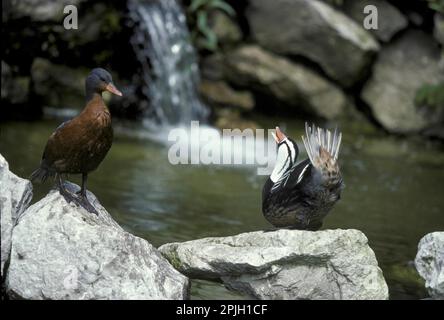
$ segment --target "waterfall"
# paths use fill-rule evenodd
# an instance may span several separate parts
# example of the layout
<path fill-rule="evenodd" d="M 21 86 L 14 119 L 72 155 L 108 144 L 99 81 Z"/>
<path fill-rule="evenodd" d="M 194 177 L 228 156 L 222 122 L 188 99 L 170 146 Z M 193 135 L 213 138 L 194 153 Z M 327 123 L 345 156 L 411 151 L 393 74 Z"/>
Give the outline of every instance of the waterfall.
<path fill-rule="evenodd" d="M 208 114 L 206 106 L 200 101 L 198 96 L 199 72 L 196 53 L 192 44 L 184 13 L 176 0 L 131 0 L 128 4 L 130 18 L 134 25 L 134 34 L 130 40 L 138 59 L 142 66 L 143 85 L 143 93 L 151 103 L 151 107 L 145 114 L 146 123 L 151 124 L 155 123 L 166 126 L 189 124 L 191 120 L 205 120 Z"/>

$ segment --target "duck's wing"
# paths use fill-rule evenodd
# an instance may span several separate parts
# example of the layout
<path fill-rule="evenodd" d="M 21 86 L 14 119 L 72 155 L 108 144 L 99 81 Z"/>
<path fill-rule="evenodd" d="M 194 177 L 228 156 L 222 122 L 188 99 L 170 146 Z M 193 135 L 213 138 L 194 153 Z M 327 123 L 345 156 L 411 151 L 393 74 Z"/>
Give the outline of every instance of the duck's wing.
<path fill-rule="evenodd" d="M 59 130 L 60 130 L 68 124 L 71 120 L 68 120 L 64 122 L 57 127 L 54 133 L 55 133 Z"/>
<path fill-rule="evenodd" d="M 275 191 L 289 188 L 293 188 L 302 181 L 303 177 L 309 172 L 311 165 L 310 158 L 300 162 L 296 164 L 285 172 L 277 182 L 271 187 L 271 192 L 275 192 Z"/>
<path fill-rule="evenodd" d="M 64 129 L 68 128 L 72 120 L 68 120 L 59 125 L 55 130 L 50 136 L 46 144 L 42 157 L 42 162 L 48 166 L 52 166 L 53 162 L 59 159 L 60 157 L 59 153 L 63 150 L 62 149 L 70 148 L 70 142 L 63 143 L 63 141 L 60 141 L 60 137 L 63 133 Z"/>

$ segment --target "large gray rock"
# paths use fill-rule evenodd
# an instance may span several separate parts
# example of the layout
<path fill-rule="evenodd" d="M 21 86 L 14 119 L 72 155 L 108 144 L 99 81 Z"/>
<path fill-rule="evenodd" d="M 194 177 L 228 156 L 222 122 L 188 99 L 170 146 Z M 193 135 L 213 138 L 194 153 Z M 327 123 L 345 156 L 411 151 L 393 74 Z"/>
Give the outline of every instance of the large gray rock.
<path fill-rule="evenodd" d="M 219 45 L 226 46 L 232 45 L 238 43 L 242 40 L 242 32 L 239 27 L 234 20 L 228 15 L 220 10 L 216 10 L 210 14 L 209 21 L 210 28 L 212 29 L 216 36 Z"/>
<path fill-rule="evenodd" d="M 5 263 L 9 258 L 11 247 L 11 239 L 14 226 L 18 218 L 28 206 L 32 198 L 32 186 L 30 181 L 21 178 L 9 171 L 9 166 L 4 157 L 0 153 L 0 205 L 1 227 L 1 276 L 4 277 L 4 271 Z"/>
<path fill-rule="evenodd" d="M 388 299 L 388 289 L 381 270 L 378 266 L 374 253 L 368 245 L 368 240 L 362 232 L 355 230 L 326 230 L 317 232 L 282 229 L 270 232 L 261 231 L 241 234 L 230 237 L 208 238 L 180 243 L 163 244 L 159 249 L 178 270 L 190 277 L 202 279 L 220 279 L 228 288 L 239 291 L 260 299 Z"/>
<path fill-rule="evenodd" d="M 90 70 L 83 68 L 72 68 L 62 65 L 54 64 L 47 60 L 42 58 L 36 58 L 33 63 L 31 68 L 32 90 L 33 97 L 42 105 L 49 107 L 62 108 L 83 108 L 85 102 L 84 93 L 85 80 Z"/>
<path fill-rule="evenodd" d="M 386 1 L 382 0 L 346 0 L 344 3 L 344 12 L 359 24 L 363 25 L 364 18 L 368 15 L 363 13 L 364 9 L 367 5 L 377 6 L 378 14 L 378 28 L 369 30 L 374 35 L 380 40 L 384 42 L 390 41 L 393 37 L 396 34 L 407 27 L 408 21 L 406 17 L 395 7 Z"/>
<path fill-rule="evenodd" d="M 228 107 L 237 108 L 241 110 L 252 110 L 255 104 L 253 96 L 249 91 L 238 91 L 230 87 L 226 82 L 222 81 L 218 81 L 202 80 L 199 87 L 199 92 L 204 101 L 208 104 L 213 106 Z"/>
<path fill-rule="evenodd" d="M 328 75 L 345 86 L 350 86 L 357 82 L 366 74 L 369 65 L 372 61 L 375 52 L 379 50 L 379 46 L 372 35 L 350 18 L 326 4 L 316 0 L 251 0 L 246 14 L 254 37 L 260 45 L 279 54 L 295 56 L 304 56 L 321 66 Z"/>
<path fill-rule="evenodd" d="M 60 0 L 56 1 L 52 0 L 5 0 L 3 4 L 3 9 L 15 18 L 30 17 L 34 21 L 63 21 L 64 15 L 63 11 L 66 5 L 73 5 L 77 6 L 85 0 Z"/>
<path fill-rule="evenodd" d="M 415 98 L 418 90 L 425 84 L 437 84 L 444 80 L 444 74 L 438 67 L 440 51 L 437 45 L 430 36 L 420 31 L 409 31 L 393 43 L 389 45 L 382 50 L 374 67 L 373 74 L 364 88 L 362 94 L 364 100 L 370 107 L 377 121 L 389 131 L 400 133 L 411 133 L 420 131 L 442 121 L 444 107 L 432 109 L 415 106 Z"/>
<path fill-rule="evenodd" d="M 431 297 L 437 299 L 444 299 L 444 232 L 435 232 L 428 234 L 421 239 L 418 245 L 418 251 L 415 260 L 415 266 L 418 272 L 426 282 L 425 285 Z"/>
<path fill-rule="evenodd" d="M 434 35 L 436 40 L 444 47 L 444 15 L 439 13 L 436 13 L 434 17 Z"/>
<path fill-rule="evenodd" d="M 228 54 L 225 59 L 225 77 L 232 83 L 238 86 L 250 88 L 272 97 L 286 106 L 323 118 L 330 119 L 339 117 L 343 111 L 347 102 L 345 96 L 340 89 L 303 65 L 290 62 L 289 60 L 266 51 L 257 46 L 252 45 L 248 46 L 244 46 Z"/>
<path fill-rule="evenodd" d="M 9 105 L 15 105 L 27 103 L 29 96 L 30 78 L 16 75 L 8 64 L 1 60 L 1 96 L 2 104 L 5 103 Z"/>
<path fill-rule="evenodd" d="M 444 73 L 444 14 L 436 13 L 435 12 L 434 23 L 434 36 L 437 41 L 441 44 L 441 55 L 440 64 L 440 68 Z"/>
<path fill-rule="evenodd" d="M 37 299 L 187 299 L 189 284 L 188 279 L 174 269 L 150 243 L 123 230 L 100 204 L 93 194 L 88 191 L 88 197 L 98 211 L 98 217 L 73 204 L 67 204 L 58 191 L 52 191 L 44 198 L 27 209 L 20 219 L 13 232 L 10 264 L 6 282 L 7 294 L 13 298 Z M 69 185 L 71 191 L 77 191 L 79 186 Z"/>

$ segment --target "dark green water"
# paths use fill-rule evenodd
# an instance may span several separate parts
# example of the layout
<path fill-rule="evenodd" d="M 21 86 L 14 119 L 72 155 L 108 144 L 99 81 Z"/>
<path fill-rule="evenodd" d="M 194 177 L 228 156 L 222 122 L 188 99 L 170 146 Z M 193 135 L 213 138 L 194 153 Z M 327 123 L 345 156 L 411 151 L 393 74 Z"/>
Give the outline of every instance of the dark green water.
<path fill-rule="evenodd" d="M 148 240 L 156 246 L 173 241 L 182 241 L 211 236 L 226 236 L 270 227 L 261 215 L 261 189 L 266 177 L 256 175 L 255 169 L 225 168 L 214 166 L 171 166 L 167 159 L 167 148 L 146 139 L 138 139 L 117 133 L 111 150 L 99 169 L 90 176 L 88 188 L 97 195 L 101 202 L 118 222 L 127 230 Z M 416 299 L 425 297 L 426 293 L 411 264 L 415 256 L 420 238 L 431 231 L 444 230 L 444 152 L 429 143 L 383 136 L 371 130 L 363 130 L 357 122 L 355 130 L 345 131 L 340 160 L 346 186 L 341 200 L 326 219 L 323 228 L 353 228 L 361 230 L 367 235 L 388 283 L 391 299 Z M 60 121 L 42 121 L 31 123 L 1 123 L 0 142 L 0 152 L 9 162 L 11 170 L 20 176 L 27 177 L 38 164 L 47 139 Z M 201 281 L 194 281 L 192 291 L 193 299 L 203 299 L 244 298 L 240 295 L 227 291 L 222 285 Z M 287 133 L 299 140 L 304 125 L 300 122 L 280 122 L 281 127 L 287 126 Z M 36 186 L 33 202 L 44 196 L 51 186 Z M 266 127 L 272 128 L 277 124 L 258 121 Z M 357 134 L 358 130 L 368 132 L 364 135 Z M 75 182 L 79 182 L 78 178 L 71 178 Z"/>

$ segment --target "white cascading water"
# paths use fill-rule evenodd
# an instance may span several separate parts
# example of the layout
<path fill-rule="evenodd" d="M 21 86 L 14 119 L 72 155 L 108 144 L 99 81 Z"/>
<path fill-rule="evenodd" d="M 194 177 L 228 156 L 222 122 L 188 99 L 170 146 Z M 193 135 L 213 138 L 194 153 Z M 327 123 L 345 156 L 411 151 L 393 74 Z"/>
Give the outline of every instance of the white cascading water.
<path fill-rule="evenodd" d="M 200 78 L 196 52 L 192 44 L 185 17 L 178 0 L 132 0 L 128 2 L 129 16 L 134 25 L 134 34 L 130 40 L 142 69 L 144 83 L 143 92 L 150 101 L 151 106 L 144 116 L 144 126 L 147 130 L 142 132 L 138 131 L 135 135 L 148 138 L 169 145 L 173 144 L 168 139 L 168 134 L 172 129 L 179 128 L 185 129 L 185 135 L 190 149 L 199 152 L 203 145 L 212 145 L 221 146 L 221 154 L 229 152 L 233 155 L 242 155 L 244 159 L 249 158 L 256 158 L 258 153 L 268 156 L 273 164 L 275 157 L 275 150 L 269 153 L 263 139 L 256 139 L 256 143 L 249 147 L 242 143 L 226 149 L 227 142 L 217 129 L 207 125 L 203 125 L 209 113 L 208 108 L 199 100 L 198 89 Z M 201 121 L 200 132 L 198 136 L 193 136 L 190 131 L 190 123 L 195 120 Z M 215 138 L 208 141 L 210 136 Z"/>
<path fill-rule="evenodd" d="M 130 18 L 135 23 L 135 31 L 133 36 L 130 40 L 138 59 L 142 66 L 144 85 L 143 91 L 151 103 L 151 107 L 146 113 L 145 118 L 148 125 L 155 123 L 162 126 L 175 126 L 183 124 L 188 124 L 193 120 L 204 121 L 208 114 L 207 108 L 200 100 L 198 95 L 199 71 L 196 52 L 192 44 L 185 17 L 181 7 L 176 0 L 131 0 L 128 5 Z"/>

